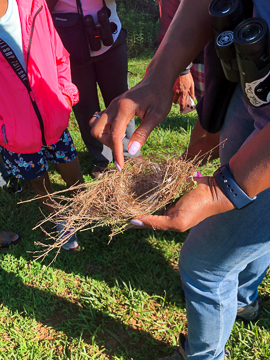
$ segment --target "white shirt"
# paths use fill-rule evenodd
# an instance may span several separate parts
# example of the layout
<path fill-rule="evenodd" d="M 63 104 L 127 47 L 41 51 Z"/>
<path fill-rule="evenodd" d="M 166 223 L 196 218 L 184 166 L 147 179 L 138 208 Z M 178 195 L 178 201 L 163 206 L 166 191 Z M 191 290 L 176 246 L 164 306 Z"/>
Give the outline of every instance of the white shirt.
<path fill-rule="evenodd" d="M 98 22 L 97 13 L 103 6 L 103 0 L 81 0 L 82 9 L 83 11 L 83 15 L 92 15 L 96 24 Z M 76 0 L 59 0 L 53 9 L 52 13 L 58 13 L 77 12 L 77 7 Z M 116 10 L 116 5 L 115 0 L 105 0 L 106 5 L 111 11 L 111 15 L 108 21 L 115 23 L 117 26 L 117 31 L 113 35 L 113 41 L 115 42 L 120 32 L 121 28 L 121 23 Z M 91 51 L 91 56 L 95 56 L 100 55 L 107 51 L 111 46 L 104 46 L 101 41 L 101 49 L 98 51 Z"/>
<path fill-rule="evenodd" d="M 26 71 L 26 66 L 22 46 L 22 36 L 20 20 L 18 8 L 16 0 L 8 0 L 8 7 L 6 12 L 3 17 L 0 18 L 0 38 L 6 42 L 12 49 L 23 67 Z"/>

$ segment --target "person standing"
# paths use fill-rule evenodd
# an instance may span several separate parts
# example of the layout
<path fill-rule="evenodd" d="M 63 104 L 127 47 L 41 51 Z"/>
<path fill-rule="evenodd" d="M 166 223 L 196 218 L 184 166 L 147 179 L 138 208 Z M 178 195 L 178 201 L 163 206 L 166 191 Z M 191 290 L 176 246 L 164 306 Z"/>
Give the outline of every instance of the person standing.
<path fill-rule="evenodd" d="M 270 219 L 269 203 L 270 199 L 270 103 L 263 107 L 253 107 L 245 100 L 243 88 L 238 83 L 232 94 L 221 129 L 221 140 L 227 140 L 220 148 L 221 167 L 211 176 L 196 177 L 197 186 L 182 197 L 161 216 L 154 215 L 131 220 L 132 224 L 139 228 L 147 227 L 159 230 L 177 231 L 182 232 L 192 228 L 181 249 L 179 264 L 182 283 L 185 294 L 188 326 L 188 337 L 180 336 L 179 350 L 162 360 L 225 360 L 226 354 L 225 347 L 238 312 L 244 308 L 247 318 L 253 318 L 254 313 L 258 313 L 258 288 L 264 277 L 270 262 L 270 237 L 269 233 Z M 167 115 L 171 106 L 173 84 L 178 73 L 182 71 L 196 55 L 214 36 L 209 14 L 210 0 L 182 0 L 174 19 L 157 52 L 148 67 L 143 80 L 136 86 L 114 101 L 100 117 L 91 118 L 92 134 L 115 150 L 115 158 L 120 167 L 124 166 L 123 156 L 117 143 L 122 137 L 117 138 L 114 133 L 124 134 L 125 125 L 134 114 L 140 116 L 143 121 L 130 140 L 129 151 L 141 148 L 150 133 Z M 253 0 L 255 18 L 263 18 L 268 24 L 268 36 L 270 25 L 270 0 Z M 108 122 L 111 124 L 111 132 L 106 131 Z M 156 96 L 162 93 L 162 97 Z"/>
<path fill-rule="evenodd" d="M 111 149 L 103 144 L 91 135 L 89 125 L 89 121 L 93 114 L 100 111 L 100 105 L 98 95 L 98 85 L 104 100 L 106 108 L 113 99 L 128 90 L 128 64 L 127 60 L 126 31 L 122 28 L 121 23 L 116 10 L 116 4 L 114 0 L 80 0 L 79 9 L 77 0 L 46 0 L 53 17 L 57 14 L 57 18 L 61 20 L 61 14 L 64 18 L 65 13 L 77 13 L 81 7 L 83 16 L 91 19 L 93 27 L 91 28 L 94 36 L 99 37 L 97 30 L 100 25 L 100 20 L 97 13 L 104 8 L 108 16 L 112 38 L 112 44 L 107 46 L 103 43 L 102 35 L 99 41 L 100 49 L 96 50 L 99 46 L 93 47 L 83 32 L 79 42 L 81 47 L 77 50 L 78 42 L 72 40 L 72 36 L 69 36 L 67 28 L 60 29 L 56 26 L 64 45 L 70 54 L 72 80 L 79 90 L 79 102 L 73 107 L 74 113 L 80 128 L 82 138 L 88 150 L 92 156 L 93 168 L 91 174 L 93 178 L 100 178 L 106 169 L 108 164 L 113 161 L 113 155 Z M 135 122 L 133 118 L 127 126 L 125 138 L 123 140 L 123 148 L 125 157 L 133 157 L 138 155 L 139 151 L 133 156 L 128 153 L 127 146 L 129 140 L 135 129 Z M 90 48 L 88 54 L 83 53 L 82 49 L 87 41 Z"/>
<path fill-rule="evenodd" d="M 54 28 L 50 13 L 44 0 L 0 0 L 0 76 L 1 82 L 0 93 L 1 97 L 0 106 L 0 150 L 3 161 L 8 172 L 18 179 L 30 181 L 35 194 L 39 196 L 39 200 L 50 213 L 55 212 L 48 196 L 53 191 L 48 173 L 48 161 L 53 162 L 69 188 L 74 185 L 84 182 L 79 163 L 76 150 L 71 137 L 67 129 L 72 105 L 78 101 L 78 91 L 76 87 L 71 81 L 68 53 L 64 48 L 57 33 Z M 65 250 L 76 249 L 79 245 L 76 235 L 62 246 Z M 60 238 L 64 232 L 68 232 L 64 224 L 59 224 L 58 230 Z M 5 233 L 5 244 L 13 243 L 13 234 L 8 237 Z"/>

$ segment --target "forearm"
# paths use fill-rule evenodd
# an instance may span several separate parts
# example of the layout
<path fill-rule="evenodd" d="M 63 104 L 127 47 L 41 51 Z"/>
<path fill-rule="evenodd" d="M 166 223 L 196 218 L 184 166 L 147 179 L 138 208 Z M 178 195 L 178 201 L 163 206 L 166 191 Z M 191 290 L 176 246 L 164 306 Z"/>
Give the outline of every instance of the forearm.
<path fill-rule="evenodd" d="M 49 10 L 52 11 L 54 7 L 58 1 L 59 0 L 46 0 Z"/>
<path fill-rule="evenodd" d="M 208 12 L 210 0 L 182 0 L 180 5 L 166 34 L 153 59 L 149 65 L 146 72 L 145 78 L 150 77 L 152 81 L 158 74 L 157 78 L 169 89 L 172 88 L 176 78 L 192 61 L 204 47 L 213 35 L 213 32 Z"/>
<path fill-rule="evenodd" d="M 251 197 L 253 197 L 270 186 L 270 122 L 253 138 L 232 157 L 229 164 L 230 170 L 239 186 Z"/>

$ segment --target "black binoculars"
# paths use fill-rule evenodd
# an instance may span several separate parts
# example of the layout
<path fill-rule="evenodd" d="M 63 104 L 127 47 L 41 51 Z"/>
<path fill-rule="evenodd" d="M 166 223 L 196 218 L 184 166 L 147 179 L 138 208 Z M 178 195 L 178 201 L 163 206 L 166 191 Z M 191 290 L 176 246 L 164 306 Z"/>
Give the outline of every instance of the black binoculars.
<path fill-rule="evenodd" d="M 268 26 L 265 20 L 258 18 L 252 18 L 244 19 L 242 4 L 240 0 L 213 0 L 210 5 L 209 10 L 216 38 L 215 43 L 216 52 L 221 61 L 222 68 L 226 77 L 229 81 L 236 82 L 240 81 L 245 99 L 248 104 L 252 106 L 259 107 L 269 104 L 270 100 L 270 59 L 268 49 Z"/>
<path fill-rule="evenodd" d="M 109 18 L 107 8 L 103 8 L 97 12 L 98 22 L 99 23 L 95 23 L 92 15 L 88 15 L 84 16 L 84 23 L 88 38 L 90 48 L 92 51 L 96 51 L 100 50 L 101 46 L 101 40 L 105 46 L 111 46 L 113 43 L 113 38 L 112 34 L 117 30 L 117 25 L 114 23 L 109 21 Z"/>

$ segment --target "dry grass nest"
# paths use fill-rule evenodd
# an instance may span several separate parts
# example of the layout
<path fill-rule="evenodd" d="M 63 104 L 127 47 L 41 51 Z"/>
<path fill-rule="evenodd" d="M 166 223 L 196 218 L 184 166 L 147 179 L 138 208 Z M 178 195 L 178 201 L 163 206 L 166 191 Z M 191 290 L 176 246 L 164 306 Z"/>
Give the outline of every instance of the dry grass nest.
<path fill-rule="evenodd" d="M 108 226 L 111 230 L 110 238 L 129 228 L 131 219 L 151 214 L 162 214 L 167 206 L 171 204 L 188 190 L 192 183 L 194 186 L 193 175 L 200 164 L 198 157 L 191 161 L 185 160 L 178 156 L 163 154 L 165 155 L 154 156 L 137 159 L 132 159 L 126 162 L 124 169 L 120 172 L 114 169 L 108 170 L 100 180 L 96 180 L 89 183 L 73 187 L 72 190 L 76 190 L 76 194 L 72 197 L 65 196 L 64 191 L 49 194 L 50 201 L 55 209 L 55 213 L 43 219 L 35 228 L 40 227 L 46 234 L 47 239 L 46 244 L 39 242 L 34 243 L 42 246 L 42 250 L 34 252 L 37 259 L 44 258 L 53 249 L 57 250 L 56 257 L 60 250 L 62 245 L 68 241 L 74 233 L 84 230 L 93 229 L 102 226 Z M 53 232 L 49 233 L 42 227 L 45 222 L 51 222 L 55 224 Z M 58 234 L 56 226 L 64 222 L 69 232 Z"/>

